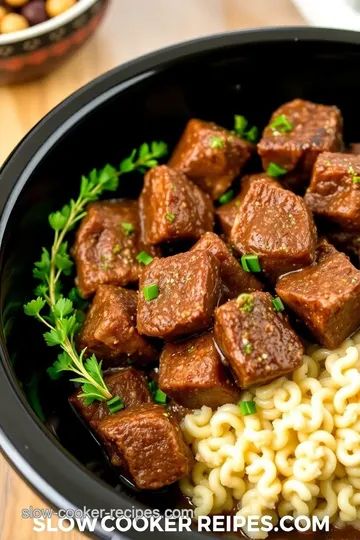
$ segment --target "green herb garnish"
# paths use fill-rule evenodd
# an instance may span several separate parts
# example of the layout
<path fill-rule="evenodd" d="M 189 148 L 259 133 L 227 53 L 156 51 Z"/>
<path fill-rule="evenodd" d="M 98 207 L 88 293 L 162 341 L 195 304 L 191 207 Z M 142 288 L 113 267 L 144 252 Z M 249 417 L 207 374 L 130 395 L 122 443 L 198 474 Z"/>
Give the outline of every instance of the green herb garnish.
<path fill-rule="evenodd" d="M 256 273 L 261 272 L 261 266 L 259 261 L 259 257 L 257 255 L 245 254 L 241 257 L 241 264 L 243 269 L 247 272 L 251 272 Z"/>
<path fill-rule="evenodd" d="M 167 400 L 167 395 L 160 389 L 159 388 L 157 384 L 154 380 L 153 380 L 149 382 L 148 386 L 151 394 L 155 402 L 162 405 L 165 405 Z"/>
<path fill-rule="evenodd" d="M 251 143 L 256 143 L 259 137 L 259 133 L 258 128 L 254 126 L 247 130 L 246 129 L 248 126 L 248 120 L 244 116 L 238 115 L 234 115 L 234 130 L 237 135 Z"/>
<path fill-rule="evenodd" d="M 123 409 L 124 407 L 124 405 L 122 401 L 119 397 L 116 396 L 114 397 L 108 401 L 107 400 L 107 405 L 111 414 L 113 414 Z"/>
<path fill-rule="evenodd" d="M 279 297 L 275 297 L 272 301 L 272 305 L 275 312 L 280 312 L 285 310 L 285 308 L 282 301 Z"/>
<path fill-rule="evenodd" d="M 224 149 L 225 147 L 225 141 L 224 137 L 219 136 L 215 135 L 212 135 L 210 139 L 210 148 L 215 149 Z"/>
<path fill-rule="evenodd" d="M 240 310 L 246 312 L 250 312 L 253 310 L 254 306 L 254 300 L 252 295 L 244 293 L 244 294 L 239 295 L 237 298 L 237 303 L 239 307 Z"/>
<path fill-rule="evenodd" d="M 157 284 L 155 283 L 144 287 L 143 290 L 144 297 L 146 301 L 150 301 L 157 298 L 159 295 L 159 288 Z"/>
<path fill-rule="evenodd" d="M 276 117 L 270 125 L 270 128 L 275 131 L 282 132 L 280 133 L 290 132 L 293 128 L 293 124 L 287 119 L 286 115 L 283 114 Z"/>
<path fill-rule="evenodd" d="M 239 401 L 238 404 L 241 414 L 244 416 L 255 414 L 257 411 L 256 407 L 256 403 L 253 401 Z"/>
<path fill-rule="evenodd" d="M 54 239 L 50 250 L 43 248 L 41 258 L 34 266 L 33 275 L 40 283 L 35 290 L 37 298 L 24 305 L 25 314 L 34 317 L 47 327 L 44 337 L 48 346 L 59 346 L 62 350 L 53 366 L 48 369 L 49 375 L 56 380 L 64 371 L 74 372 L 77 376 L 73 381 L 82 384 L 82 397 L 86 406 L 96 400 L 103 401 L 111 400 L 112 396 L 103 379 L 102 365 L 93 354 L 88 360 L 84 360 L 85 348 L 78 354 L 75 344 L 75 338 L 80 326 L 79 313 L 76 307 L 76 293 L 72 289 L 67 299 L 62 292 L 63 287 L 60 278 L 71 274 L 73 266 L 65 237 L 87 213 L 85 209 L 89 202 L 97 200 L 106 191 L 116 191 L 122 174 L 137 170 L 141 172 L 158 165 L 158 159 L 167 154 L 167 145 L 162 142 L 152 142 L 150 146 L 146 143 L 142 144 L 138 150 L 134 149 L 129 157 L 122 161 L 118 170 L 108 164 L 98 172 L 95 168 L 88 177 L 82 176 L 78 198 L 71 201 L 60 210 L 49 215 L 49 223 L 54 232 Z M 47 313 L 43 314 L 46 307 Z"/>
<path fill-rule="evenodd" d="M 360 176 L 353 176 L 352 178 L 352 182 L 355 184 L 359 184 L 360 182 Z"/>
<path fill-rule="evenodd" d="M 130 236 L 135 230 L 135 226 L 133 224 L 125 222 L 121 222 L 121 227 L 122 227 L 124 231 L 126 236 Z"/>
<path fill-rule="evenodd" d="M 229 202 L 234 198 L 234 190 L 230 189 L 219 198 L 218 201 L 221 205 L 227 204 Z"/>
<path fill-rule="evenodd" d="M 267 173 L 269 176 L 276 177 L 283 175 L 287 173 L 287 170 L 280 166 L 276 164 L 271 162 L 268 167 L 267 169 Z"/>
<path fill-rule="evenodd" d="M 252 351 L 252 347 L 251 343 L 247 343 L 244 347 L 244 352 L 246 355 L 250 355 Z"/>
<path fill-rule="evenodd" d="M 144 251 L 142 251 L 136 256 L 136 260 L 141 263 L 145 265 L 147 265 L 151 263 L 153 261 L 153 257 L 152 257 Z"/>
<path fill-rule="evenodd" d="M 173 213 L 169 212 L 167 212 L 165 216 L 168 222 L 173 223 L 175 220 L 175 215 Z"/>

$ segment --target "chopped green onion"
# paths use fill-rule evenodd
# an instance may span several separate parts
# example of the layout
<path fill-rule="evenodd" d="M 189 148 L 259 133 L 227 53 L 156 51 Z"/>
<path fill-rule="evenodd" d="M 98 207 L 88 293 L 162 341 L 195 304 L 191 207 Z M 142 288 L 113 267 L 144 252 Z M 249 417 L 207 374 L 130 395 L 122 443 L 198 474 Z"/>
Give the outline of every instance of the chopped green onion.
<path fill-rule="evenodd" d="M 166 404 L 167 396 L 162 390 L 158 388 L 155 392 L 154 397 L 155 402 L 159 404 Z"/>
<path fill-rule="evenodd" d="M 238 136 L 242 137 L 244 133 L 248 124 L 248 120 L 243 116 L 241 115 L 234 115 L 234 129 Z"/>
<path fill-rule="evenodd" d="M 276 177 L 283 175 L 287 173 L 287 170 L 280 166 L 272 162 L 271 162 L 268 167 L 267 169 L 267 173 L 269 176 Z"/>
<path fill-rule="evenodd" d="M 121 252 L 121 248 L 120 244 L 116 244 L 113 248 L 112 253 L 115 255 L 119 254 Z"/>
<path fill-rule="evenodd" d="M 175 215 L 169 212 L 167 212 L 166 215 L 166 219 L 171 223 L 173 223 L 175 220 Z"/>
<path fill-rule="evenodd" d="M 123 403 L 119 397 L 115 396 L 107 402 L 108 407 L 111 414 L 113 414 L 123 409 L 124 408 L 124 404 Z"/>
<path fill-rule="evenodd" d="M 281 299 L 279 297 L 275 297 L 272 301 L 273 308 L 275 312 L 279 312 L 284 311 L 285 308 L 283 304 Z"/>
<path fill-rule="evenodd" d="M 259 137 L 259 131 L 257 127 L 255 126 L 252 127 L 252 128 L 245 133 L 244 133 L 243 137 L 249 142 L 251 143 L 255 143 L 258 141 Z"/>
<path fill-rule="evenodd" d="M 225 145 L 225 142 L 224 137 L 213 135 L 210 139 L 210 147 L 213 149 L 224 149 Z"/>
<path fill-rule="evenodd" d="M 231 189 L 225 193 L 220 197 L 218 201 L 221 205 L 225 204 L 229 202 L 233 199 L 234 195 L 234 191 Z"/>
<path fill-rule="evenodd" d="M 153 260 L 153 257 L 152 257 L 144 251 L 140 251 L 136 257 L 136 260 L 141 263 L 145 265 L 146 265 L 150 264 Z"/>
<path fill-rule="evenodd" d="M 256 403 L 253 401 L 239 401 L 238 404 L 241 414 L 244 416 L 255 414 L 257 411 L 256 407 Z"/>
<path fill-rule="evenodd" d="M 241 264 L 243 269 L 247 272 L 252 272 L 256 273 L 261 272 L 261 266 L 259 261 L 259 257 L 256 255 L 246 254 L 241 257 Z"/>
<path fill-rule="evenodd" d="M 162 405 L 166 404 L 167 399 L 167 395 L 160 389 L 159 389 L 157 384 L 156 381 L 152 380 L 148 383 L 149 390 L 155 402 Z"/>
<path fill-rule="evenodd" d="M 159 295 L 159 288 L 157 284 L 155 283 L 144 287 L 143 290 L 144 297 L 146 301 L 150 301 L 157 298 Z"/>
<path fill-rule="evenodd" d="M 286 115 L 278 115 L 273 121 L 270 125 L 271 129 L 284 133 L 286 132 L 290 132 L 293 128 L 293 124 L 287 119 Z"/>
<path fill-rule="evenodd" d="M 125 222 L 121 222 L 121 225 L 124 230 L 126 236 L 129 236 L 135 230 L 135 226 L 133 224 Z"/>
<path fill-rule="evenodd" d="M 359 184 L 360 182 L 360 176 L 353 176 L 352 178 L 352 182 L 355 184 Z"/>

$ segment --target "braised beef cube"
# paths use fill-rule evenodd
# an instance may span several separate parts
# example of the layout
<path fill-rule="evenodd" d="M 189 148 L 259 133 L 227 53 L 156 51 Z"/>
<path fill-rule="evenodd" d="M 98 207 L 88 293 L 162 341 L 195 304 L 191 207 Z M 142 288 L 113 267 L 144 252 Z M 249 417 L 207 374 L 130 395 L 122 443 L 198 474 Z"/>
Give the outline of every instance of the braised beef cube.
<path fill-rule="evenodd" d="M 353 266 L 346 255 L 338 251 L 323 239 L 319 244 L 316 254 L 316 264 L 299 272 L 285 276 L 277 283 L 276 290 L 278 295 L 306 324 L 320 344 L 330 349 L 336 348 L 352 333 L 360 326 L 360 271 Z"/>
<path fill-rule="evenodd" d="M 139 219 L 138 205 L 137 201 L 127 200 L 113 200 L 91 203 L 87 209 L 87 215 L 82 221 L 77 232 L 73 251 L 77 268 L 77 283 L 82 295 L 86 298 L 93 294 L 100 284 L 112 284 L 122 286 L 137 282 L 143 265 L 135 259 L 139 252 L 144 251 L 153 256 L 160 252 L 142 242 Z"/>
<path fill-rule="evenodd" d="M 268 170 L 269 164 L 273 163 L 287 171 L 296 171 L 310 174 L 317 157 L 321 152 L 328 151 L 333 152 L 342 151 L 343 147 L 342 133 L 343 123 L 341 112 L 337 107 L 321 105 L 300 99 L 296 99 L 279 107 L 273 114 L 268 125 L 265 129 L 258 145 L 258 152 L 262 160 L 264 170 Z"/>
<path fill-rule="evenodd" d="M 255 146 L 231 132 L 212 122 L 207 122 L 192 118 L 188 123 L 183 134 L 170 159 L 169 166 L 183 172 L 200 187 L 211 195 L 213 199 L 217 199 L 228 189 L 235 177 L 239 175 L 242 169 L 255 150 Z"/>
<path fill-rule="evenodd" d="M 215 409 L 227 403 L 237 403 L 240 398 L 239 388 L 235 385 L 231 374 L 223 364 L 213 338 L 213 333 L 209 332 L 200 336 L 175 343 L 167 343 L 160 358 L 159 385 L 164 392 L 178 403 L 191 409 L 200 408 L 205 405 Z"/>
<path fill-rule="evenodd" d="M 281 186 L 276 180 L 264 173 L 248 175 L 243 177 L 241 181 L 240 192 L 232 201 L 217 208 L 215 213 L 221 228 L 224 234 L 229 237 L 237 215 L 240 207 L 252 183 L 256 180 L 260 180 Z"/>
<path fill-rule="evenodd" d="M 315 215 L 324 218 L 331 220 L 350 230 L 360 230 L 360 155 L 353 155 L 342 153 L 326 153 L 320 155 L 316 161 L 313 171 L 311 182 L 305 197 L 306 203 Z"/>
<path fill-rule="evenodd" d="M 256 292 L 249 294 L 244 294 L 216 309 L 215 314 L 215 339 L 227 360 L 239 386 L 243 388 L 261 384 L 291 372 L 298 368 L 303 363 L 303 347 L 298 337 L 287 322 L 287 318 L 283 313 L 275 311 L 271 294 L 262 292 Z"/>
<path fill-rule="evenodd" d="M 349 150 L 348 150 L 350 154 L 356 155 L 360 155 L 360 143 L 351 143 L 349 146 Z"/>
<path fill-rule="evenodd" d="M 170 340 L 204 330 L 211 326 L 213 318 L 213 312 L 218 302 L 221 291 L 220 268 L 219 262 L 212 254 L 201 251 L 183 253 L 162 259 L 155 260 L 144 269 L 140 278 L 140 288 L 138 298 L 138 307 L 137 326 L 140 333 L 146 335 Z"/>
<path fill-rule="evenodd" d="M 214 220 L 214 210 L 210 196 L 204 193 L 180 171 L 176 171 L 164 165 L 152 169 L 145 175 L 144 187 L 139 200 L 144 242 L 151 244 L 156 244 L 169 241 L 189 239 L 198 239 L 204 232 L 213 230 Z"/>
<path fill-rule="evenodd" d="M 129 367 L 129 368 L 116 371 L 115 373 L 104 378 L 105 383 L 113 397 L 119 397 L 124 405 L 125 408 L 138 406 L 144 403 L 151 403 L 152 399 L 145 376 L 141 372 Z M 122 466 L 122 461 L 121 456 L 116 445 L 103 438 L 101 433 L 98 428 L 99 422 L 111 414 L 106 402 L 95 401 L 89 405 L 84 405 L 84 399 L 78 396 L 82 393 L 81 388 L 69 398 L 70 403 L 77 409 L 85 421 L 93 431 L 97 434 L 104 444 L 112 464 L 115 466 Z"/>
<path fill-rule="evenodd" d="M 181 430 L 177 422 L 165 408 L 159 405 L 146 405 L 121 411 L 104 419 L 99 425 L 99 429 L 103 437 L 116 444 L 136 485 L 140 489 L 157 489 L 173 483 L 188 475 L 193 464 L 193 456 L 185 441 Z"/>
<path fill-rule="evenodd" d="M 104 360 L 108 367 L 119 365 L 130 362 L 146 363 L 159 357 L 158 352 L 151 343 L 138 333 L 136 326 L 137 292 L 112 285 L 100 285 L 98 288 L 78 338 L 78 349 L 86 349 L 87 356 L 94 354 L 100 359 Z"/>
<path fill-rule="evenodd" d="M 203 250 L 215 256 L 218 260 L 220 264 L 220 274 L 222 285 L 223 298 L 225 300 L 236 297 L 242 292 L 254 291 L 263 289 L 263 284 L 251 273 L 245 272 L 238 261 L 231 252 L 231 248 L 227 246 L 225 242 L 214 233 L 208 232 L 202 236 L 200 240 L 194 245 L 191 251 Z"/>
<path fill-rule="evenodd" d="M 280 275 L 303 267 L 312 264 L 314 260 L 316 241 L 316 231 L 312 216 L 303 199 L 289 191 L 273 185 L 259 181 L 254 181 L 251 185 L 240 210 L 237 215 L 231 234 L 231 240 L 235 248 L 242 254 L 255 254 L 259 256 L 261 267 L 273 280 Z"/>

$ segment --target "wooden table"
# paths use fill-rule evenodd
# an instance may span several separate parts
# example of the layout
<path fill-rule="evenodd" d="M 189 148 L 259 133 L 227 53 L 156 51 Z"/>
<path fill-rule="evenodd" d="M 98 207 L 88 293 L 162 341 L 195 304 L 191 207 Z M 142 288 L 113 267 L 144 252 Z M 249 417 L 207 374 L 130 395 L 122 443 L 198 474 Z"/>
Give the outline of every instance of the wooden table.
<path fill-rule="evenodd" d="M 6 88 L 0 88 L 0 164 L 18 142 L 40 118 L 71 93 L 98 75 L 127 60 L 167 45 L 203 35 L 249 27 L 285 25 L 304 25 L 303 20 L 288 0 L 118 0 L 113 0 L 103 24 L 93 39 L 88 43 L 63 67 L 45 79 L 33 83 Z M 0 499 L 1 503 L 0 526 L 0 540 L 32 540 L 40 538 L 38 533 L 32 531 L 32 520 L 21 519 L 21 509 L 30 507 L 40 508 L 47 507 L 17 475 L 0 455 Z M 56 536 L 57 540 L 79 540 L 84 537 L 77 532 L 65 533 L 49 533 L 41 533 L 41 539 L 46 540 Z"/>

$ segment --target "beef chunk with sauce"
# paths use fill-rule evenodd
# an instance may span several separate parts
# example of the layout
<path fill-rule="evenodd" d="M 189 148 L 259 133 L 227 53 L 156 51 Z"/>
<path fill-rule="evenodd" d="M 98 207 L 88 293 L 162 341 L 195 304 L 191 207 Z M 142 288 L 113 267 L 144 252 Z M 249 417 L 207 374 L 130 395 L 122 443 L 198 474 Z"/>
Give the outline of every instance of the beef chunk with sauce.
<path fill-rule="evenodd" d="M 350 256 L 351 260 L 353 260 L 355 265 L 358 266 L 360 259 L 360 231 L 346 231 L 339 228 L 326 228 L 326 237 L 333 246 L 340 251 L 344 252 Z"/>
<path fill-rule="evenodd" d="M 218 302 L 221 290 L 220 269 L 220 263 L 212 254 L 204 251 L 194 251 L 180 254 L 162 259 L 155 260 L 143 269 L 140 279 L 140 288 L 138 298 L 138 307 L 137 326 L 140 333 L 150 336 L 171 340 L 175 338 L 204 330 L 211 326 L 214 309 Z"/>
<path fill-rule="evenodd" d="M 103 378 L 106 384 L 113 397 L 119 397 L 126 408 L 139 406 L 145 403 L 152 403 L 152 399 L 145 376 L 141 372 L 131 367 L 117 371 L 111 375 Z M 104 444 L 109 456 L 111 463 L 115 466 L 122 466 L 122 459 L 118 448 L 102 435 L 98 428 L 100 421 L 111 414 L 105 402 L 95 401 L 89 405 L 84 405 L 84 399 L 78 396 L 82 393 L 81 388 L 69 398 L 70 403 L 77 409 L 85 421 L 89 426 L 101 439 Z"/>
<path fill-rule="evenodd" d="M 232 371 L 240 387 L 245 388 L 264 383 L 293 371 L 301 365 L 303 360 L 303 347 L 296 334 L 287 322 L 286 316 L 282 313 L 275 312 L 271 295 L 263 292 L 255 292 L 250 294 L 244 294 L 216 309 L 215 314 L 215 325 L 214 329 L 216 341 L 230 365 Z"/>
<path fill-rule="evenodd" d="M 183 172 L 202 189 L 211 195 L 213 199 L 217 199 L 228 189 L 235 177 L 239 175 L 243 167 L 255 150 L 255 146 L 231 132 L 212 122 L 207 122 L 192 118 L 188 123 L 183 134 L 170 159 L 169 166 Z"/>
<path fill-rule="evenodd" d="M 315 254 L 316 238 L 316 231 L 312 216 L 303 199 L 289 191 L 268 183 L 260 181 L 254 181 L 251 186 L 237 215 L 231 234 L 231 241 L 235 248 L 242 254 L 255 254 L 259 256 L 262 269 L 269 274 L 271 278 L 276 278 L 280 275 L 303 267 L 313 263 Z"/>
<path fill-rule="evenodd" d="M 159 379 L 159 386 L 164 392 L 182 406 L 190 408 L 200 408 L 204 405 L 215 408 L 228 403 L 237 403 L 240 397 L 239 390 L 236 386 L 230 373 L 223 364 L 213 339 L 213 333 L 209 332 L 200 336 L 175 343 L 167 343 L 160 358 Z"/>
<path fill-rule="evenodd" d="M 116 445 L 123 458 L 126 467 L 132 476 L 137 487 L 141 489 L 157 489 L 173 483 L 188 475 L 193 464 L 193 456 L 185 441 L 181 430 L 178 424 L 169 412 L 160 405 L 147 404 L 139 407 L 121 411 L 104 419 L 99 425 L 99 430 L 103 437 Z"/>
<path fill-rule="evenodd" d="M 91 306 L 79 335 L 78 342 L 79 349 L 87 348 L 86 354 L 90 355 L 94 353 L 98 358 L 104 360 L 108 366 L 119 365 L 128 361 L 132 361 L 140 363 L 145 363 L 158 358 L 158 351 L 145 338 L 138 333 L 136 326 L 137 292 L 112 285 L 99 285 Z"/>
<path fill-rule="evenodd" d="M 315 215 L 324 218 L 334 221 L 344 228 L 350 230 L 360 230 L 360 156 L 341 153 L 326 153 L 320 155 L 316 161 L 313 171 L 311 182 L 306 194 L 305 199 L 307 204 Z"/>
<path fill-rule="evenodd" d="M 144 242 L 149 244 L 188 239 L 197 240 L 204 232 L 213 230 L 214 220 L 214 213 L 213 206 L 210 196 L 204 193 L 180 171 L 176 171 L 164 165 L 152 169 L 145 175 L 144 186 L 139 200 Z"/>
<path fill-rule="evenodd" d="M 222 283 L 223 297 L 225 299 L 233 298 L 244 292 L 248 292 L 263 289 L 263 284 L 252 274 L 244 271 L 237 259 L 232 255 L 231 250 L 219 236 L 210 232 L 203 235 L 199 241 L 194 245 L 191 251 L 203 250 L 209 252 L 217 258 L 220 264 L 220 275 Z"/>
<path fill-rule="evenodd" d="M 285 276 L 277 283 L 276 290 L 278 295 L 306 324 L 320 344 L 331 349 L 338 347 L 345 339 L 359 327 L 360 323 L 360 271 L 353 266 L 346 255 L 338 251 L 323 239 L 317 248 L 315 265 L 298 272 Z"/>
<path fill-rule="evenodd" d="M 92 202 L 88 207 L 86 216 L 82 221 L 77 233 L 73 251 L 77 269 L 77 285 L 82 295 L 86 298 L 93 294 L 100 284 L 112 284 L 122 286 L 138 281 L 142 266 L 136 259 L 139 252 L 145 251 L 154 256 L 159 252 L 142 242 L 140 227 L 137 201 L 127 200 Z"/>
<path fill-rule="evenodd" d="M 340 110 L 334 106 L 326 106 L 299 99 L 296 99 L 279 107 L 273 114 L 268 125 L 265 129 L 258 145 L 258 152 L 262 160 L 264 170 L 268 170 L 270 163 L 274 163 L 289 172 L 295 170 L 309 175 L 316 159 L 321 152 L 328 151 L 333 152 L 342 151 L 343 147 L 342 132 L 343 122 Z M 276 128 L 277 119 L 283 115 L 289 123 L 288 130 L 284 131 L 281 127 Z"/>
<path fill-rule="evenodd" d="M 241 181 L 240 192 L 232 201 L 217 208 L 215 213 L 217 219 L 224 234 L 229 237 L 237 215 L 239 210 L 251 185 L 254 181 L 259 180 L 281 186 L 276 180 L 264 173 L 248 175 L 243 177 Z"/>

